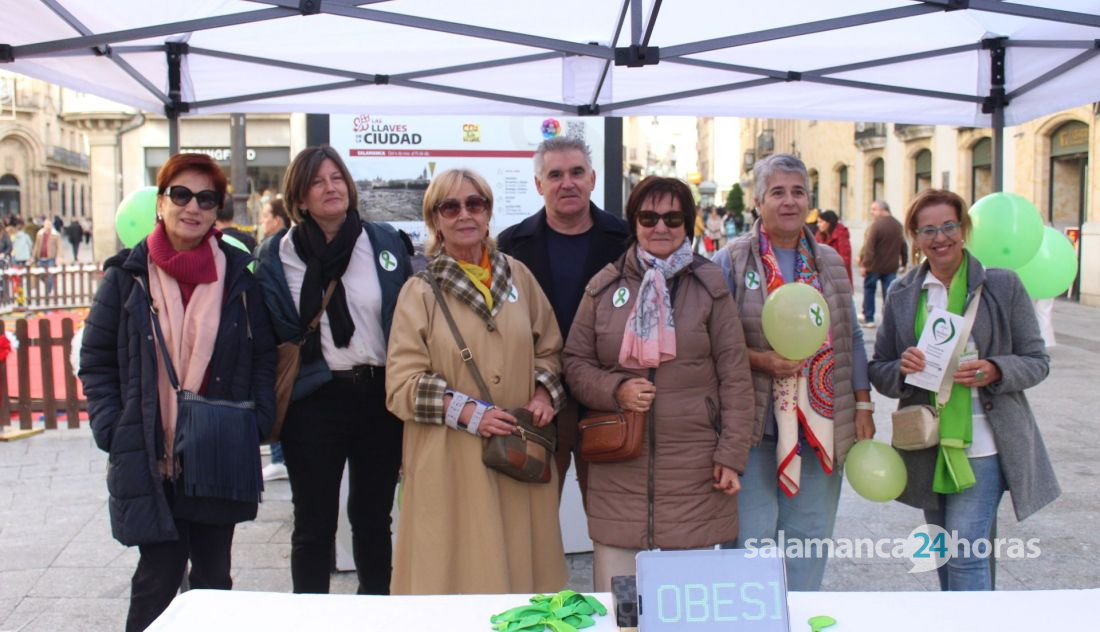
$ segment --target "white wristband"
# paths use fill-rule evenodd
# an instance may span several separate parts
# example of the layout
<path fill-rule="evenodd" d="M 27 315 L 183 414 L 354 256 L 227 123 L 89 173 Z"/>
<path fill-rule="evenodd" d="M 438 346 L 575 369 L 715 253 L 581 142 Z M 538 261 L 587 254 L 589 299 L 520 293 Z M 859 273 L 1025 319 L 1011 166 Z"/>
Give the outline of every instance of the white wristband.
<path fill-rule="evenodd" d="M 477 400 L 471 400 L 475 402 L 475 409 L 467 426 L 466 430 L 475 436 L 479 434 L 478 430 L 483 417 L 488 411 L 493 409 L 496 407 Z"/>
<path fill-rule="evenodd" d="M 460 429 L 459 422 L 461 413 L 466 404 L 470 401 L 470 397 L 462 393 L 453 391 L 447 391 L 452 395 L 452 399 L 446 411 L 444 419 L 444 423 L 448 426 L 455 429 Z"/>

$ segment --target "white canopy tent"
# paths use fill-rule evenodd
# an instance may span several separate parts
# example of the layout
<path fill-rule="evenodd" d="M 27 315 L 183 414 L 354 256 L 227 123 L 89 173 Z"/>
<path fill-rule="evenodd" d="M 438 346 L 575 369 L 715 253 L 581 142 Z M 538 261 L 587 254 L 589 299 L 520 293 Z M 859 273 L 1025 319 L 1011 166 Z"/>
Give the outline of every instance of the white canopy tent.
<path fill-rule="evenodd" d="M 516 0 L 187 0 L 0 0 L 0 67 L 169 116 L 218 112 L 354 112 L 424 114 L 714 115 L 876 121 L 992 127 L 998 158 L 1003 127 L 1100 99 L 1100 0 L 827 0 L 776 0 L 766 3 L 719 0 L 556 0 L 547 3 Z M 994 182 L 1000 190 L 1001 164 L 995 159 Z"/>

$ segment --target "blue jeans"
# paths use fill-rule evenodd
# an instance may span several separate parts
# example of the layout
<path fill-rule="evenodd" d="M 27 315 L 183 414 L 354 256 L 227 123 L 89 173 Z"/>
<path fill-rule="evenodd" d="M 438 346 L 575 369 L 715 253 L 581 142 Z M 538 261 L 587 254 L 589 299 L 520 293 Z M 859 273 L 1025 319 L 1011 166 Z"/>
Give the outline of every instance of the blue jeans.
<path fill-rule="evenodd" d="M 993 590 L 991 574 L 990 556 L 984 557 L 974 554 L 973 547 L 976 541 L 990 538 L 993 521 L 1006 486 L 997 455 L 969 459 L 976 478 L 975 485 L 960 493 L 943 495 L 943 510 L 924 510 L 926 522 L 940 526 L 950 535 L 956 532 L 959 539 L 969 541 L 970 548 L 958 545 L 946 564 L 937 569 L 942 591 L 983 591 Z M 979 554 L 993 550 L 980 547 Z"/>
<path fill-rule="evenodd" d="M 863 313 L 864 319 L 868 322 L 873 322 L 875 315 L 875 300 L 876 286 L 881 282 L 884 303 L 890 286 L 896 278 L 896 273 L 880 274 L 868 271 L 864 277 L 864 286 Z"/>
<path fill-rule="evenodd" d="M 53 293 L 54 289 L 55 279 L 53 274 L 46 274 L 44 275 L 46 282 L 46 293 Z M 36 265 L 47 268 L 55 265 L 55 258 L 49 258 L 45 259 L 36 259 Z"/>
<path fill-rule="evenodd" d="M 838 469 L 830 475 L 825 474 L 812 448 L 803 441 L 799 493 L 791 499 L 779 488 L 777 476 L 776 439 L 764 438 L 762 442 L 751 449 L 746 469 L 741 481 L 741 490 L 738 494 L 739 534 L 734 546 L 743 549 L 748 540 L 757 539 L 756 546 L 760 546 L 760 540 L 768 539 L 778 542 L 781 530 L 785 541 L 831 538 L 833 532 L 841 487 L 842 471 Z M 806 555 L 807 547 L 802 544 L 803 557 L 785 559 L 789 591 L 819 591 L 826 565 L 828 550 L 824 556 L 810 557 Z M 815 554 L 821 552 L 820 547 L 814 547 Z"/>

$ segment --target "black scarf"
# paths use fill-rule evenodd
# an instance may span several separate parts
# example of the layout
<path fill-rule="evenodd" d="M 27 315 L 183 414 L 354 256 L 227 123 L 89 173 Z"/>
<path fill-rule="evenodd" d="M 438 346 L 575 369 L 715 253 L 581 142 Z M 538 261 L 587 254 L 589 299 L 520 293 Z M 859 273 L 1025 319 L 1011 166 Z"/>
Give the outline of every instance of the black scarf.
<path fill-rule="evenodd" d="M 326 243 L 324 232 L 312 217 L 307 214 L 303 222 L 293 231 L 292 240 L 297 255 L 307 265 L 301 289 L 299 305 L 299 315 L 303 330 L 320 310 L 325 289 L 334 278 L 337 282 L 334 291 L 326 309 L 334 343 L 339 348 L 347 348 L 355 331 L 355 326 L 348 307 L 342 277 L 348 266 L 357 240 L 363 229 L 357 214 L 349 213 L 332 242 Z M 301 352 L 304 361 L 312 360 L 321 356 L 320 329 L 304 341 Z"/>

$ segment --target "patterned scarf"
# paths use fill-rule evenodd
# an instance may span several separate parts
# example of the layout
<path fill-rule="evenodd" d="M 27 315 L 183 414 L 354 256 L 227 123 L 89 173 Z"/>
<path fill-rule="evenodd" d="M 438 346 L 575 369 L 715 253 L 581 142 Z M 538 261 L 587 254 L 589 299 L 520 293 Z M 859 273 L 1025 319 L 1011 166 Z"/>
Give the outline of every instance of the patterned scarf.
<path fill-rule="evenodd" d="M 785 378 L 776 378 L 773 382 L 773 405 L 777 422 L 778 435 L 777 452 L 779 486 L 789 498 L 795 496 L 800 488 L 801 454 L 800 436 L 804 436 L 815 451 L 826 474 L 831 474 L 834 467 L 833 415 L 834 393 L 832 377 L 834 355 L 831 333 L 818 351 L 804 362 L 799 375 Z M 804 232 L 800 238 L 797 251 L 797 282 L 807 284 L 822 292 L 822 283 L 816 268 L 808 238 Z M 786 283 L 765 230 L 760 228 L 760 251 L 767 283 L 766 290 L 768 295 Z"/>
<path fill-rule="evenodd" d="M 670 297 L 667 290 L 666 281 L 692 263 L 693 255 L 690 244 L 686 238 L 682 245 L 666 259 L 660 259 L 642 249 L 639 244 L 636 248 L 636 256 L 645 272 L 638 290 L 638 296 L 628 317 L 619 356 L 619 364 L 628 369 L 655 368 L 662 362 L 676 358 L 675 327 Z"/>
<path fill-rule="evenodd" d="M 441 253 L 429 262 L 426 272 L 434 276 L 443 290 L 457 298 L 467 305 L 489 325 L 496 326 L 493 320 L 510 294 L 512 285 L 510 268 L 504 255 L 493 248 L 488 254 L 491 264 L 490 303 L 455 259 L 445 253 Z"/>

